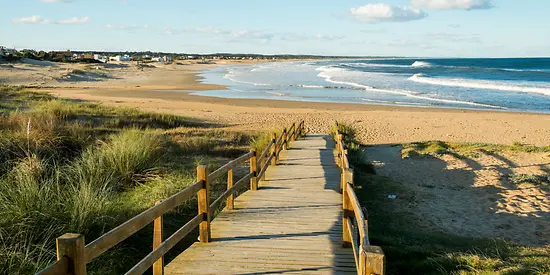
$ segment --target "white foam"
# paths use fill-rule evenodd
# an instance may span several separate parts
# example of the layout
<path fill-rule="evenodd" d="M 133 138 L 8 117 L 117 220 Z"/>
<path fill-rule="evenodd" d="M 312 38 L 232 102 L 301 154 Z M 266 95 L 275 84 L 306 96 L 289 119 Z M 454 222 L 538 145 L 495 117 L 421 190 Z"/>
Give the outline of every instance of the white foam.
<path fill-rule="evenodd" d="M 375 88 L 370 86 L 353 82 L 334 80 L 335 76 L 330 74 L 336 72 L 342 76 L 347 72 L 353 73 L 344 69 L 325 66 L 317 69 L 322 72 L 318 74 L 318 76 L 324 78 L 327 82 L 345 85 L 349 85 L 355 87 L 361 88 L 366 91 L 382 93 L 390 94 L 394 94 L 401 95 L 406 97 L 420 99 L 430 101 L 435 101 L 445 103 L 467 105 L 489 108 L 502 109 L 507 109 L 504 107 L 473 102 L 456 100 L 436 98 L 420 95 L 418 92 L 406 90 L 402 90 L 394 89 L 395 90 Z"/>
<path fill-rule="evenodd" d="M 223 77 L 224 78 L 232 81 L 238 83 L 247 84 L 257 86 L 273 86 L 270 84 L 262 83 L 258 83 L 250 82 L 239 80 L 235 78 L 235 72 L 231 70 L 228 70 L 228 74 L 227 72 Z"/>
<path fill-rule="evenodd" d="M 427 62 L 420 61 L 416 61 L 410 66 L 413 67 L 432 67 L 433 65 L 431 63 Z"/>
<path fill-rule="evenodd" d="M 530 87 L 522 86 L 511 84 L 504 84 L 496 82 L 465 79 L 456 78 L 454 79 L 450 78 L 440 79 L 426 77 L 422 74 L 416 74 L 409 78 L 409 80 L 419 83 L 443 86 L 459 87 L 477 89 L 495 90 L 516 92 L 535 93 L 547 95 L 550 95 L 550 87 Z"/>
<path fill-rule="evenodd" d="M 408 68 L 411 66 L 405 65 L 387 64 L 366 63 L 365 63 L 345 63 L 341 64 L 344 65 L 352 67 L 366 67 L 364 68 L 372 67 L 377 68 L 375 67 L 388 68 Z"/>
<path fill-rule="evenodd" d="M 307 88 L 326 88 L 326 86 L 316 85 L 307 85 L 303 84 L 305 85 L 297 85 L 298 87 Z"/>
<path fill-rule="evenodd" d="M 285 93 L 275 92 L 269 91 L 265 91 L 266 93 L 278 96 L 283 96 L 287 95 Z"/>

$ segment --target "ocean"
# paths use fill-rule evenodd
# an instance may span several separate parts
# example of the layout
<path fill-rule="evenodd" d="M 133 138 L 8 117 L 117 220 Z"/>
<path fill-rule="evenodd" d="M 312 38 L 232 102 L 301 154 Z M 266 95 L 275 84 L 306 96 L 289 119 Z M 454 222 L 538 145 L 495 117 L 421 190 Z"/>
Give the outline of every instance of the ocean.
<path fill-rule="evenodd" d="M 230 90 L 197 92 L 200 95 L 233 98 L 246 98 L 348 103 L 449 108 L 500 110 L 527 112 L 550 113 L 550 58 L 463 59 L 376 58 L 376 59 L 282 62 L 247 65 L 225 66 L 206 71 L 202 75 L 205 83 L 227 85 Z"/>

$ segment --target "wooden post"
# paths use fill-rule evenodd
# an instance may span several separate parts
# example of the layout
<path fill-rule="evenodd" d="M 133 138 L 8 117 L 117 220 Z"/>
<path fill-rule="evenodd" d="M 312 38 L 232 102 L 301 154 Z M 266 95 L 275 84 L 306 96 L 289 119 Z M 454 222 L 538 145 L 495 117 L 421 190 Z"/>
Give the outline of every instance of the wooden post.
<path fill-rule="evenodd" d="M 258 183 L 256 175 L 257 175 L 257 160 L 256 151 L 255 149 L 251 149 L 250 152 L 254 153 L 250 159 L 250 173 L 252 173 L 252 176 L 250 180 L 250 190 L 254 190 L 252 191 L 258 190 Z"/>
<path fill-rule="evenodd" d="M 207 243 L 211 241 L 211 231 L 210 226 L 211 214 L 209 210 L 210 199 L 209 191 L 208 170 L 206 165 L 202 165 L 197 167 L 197 180 L 203 182 L 203 186 L 201 190 L 200 189 L 197 195 L 198 201 L 198 214 L 203 216 L 203 220 L 200 224 L 199 229 L 200 236 L 199 237 L 200 242 Z"/>
<path fill-rule="evenodd" d="M 153 244 L 153 251 L 157 248 L 162 244 L 163 240 L 163 219 L 162 215 L 161 215 L 154 220 Z M 153 275 L 163 275 L 164 273 L 163 261 L 163 257 L 160 257 L 153 265 Z M 154 204 L 157 205 L 161 203 L 161 201 L 158 201 Z"/>
<path fill-rule="evenodd" d="M 385 275 L 385 256 L 381 248 L 377 246 L 362 245 L 360 246 L 359 265 L 359 274 L 368 275 L 374 274 L 377 275 Z"/>
<path fill-rule="evenodd" d="M 291 141 L 293 142 L 297 140 L 296 139 L 299 129 L 299 125 L 297 128 L 295 123 L 294 122 L 291 128 L 293 128 L 294 129 L 293 134 L 291 137 Z"/>
<path fill-rule="evenodd" d="M 234 195 L 232 194 L 227 198 L 226 203 L 226 209 L 229 210 L 233 210 L 234 208 Z M 227 185 L 227 190 L 228 190 L 233 187 L 233 169 L 230 169 L 228 172 Z"/>
<path fill-rule="evenodd" d="M 80 234 L 67 233 L 56 239 L 57 253 L 57 260 L 61 260 L 63 257 L 67 257 L 69 264 L 69 274 L 76 275 L 86 275 L 86 262 L 85 249 L 84 247 L 85 243 L 84 236 Z"/>
<path fill-rule="evenodd" d="M 286 128 L 285 128 L 283 132 L 283 141 L 282 139 L 283 145 L 283 150 L 288 150 L 288 132 Z"/>
<path fill-rule="evenodd" d="M 271 165 L 276 166 L 277 164 L 277 159 L 276 144 L 277 138 L 276 133 L 273 133 L 272 136 L 272 141 L 273 145 L 271 151 L 271 155 L 273 155 L 273 157 L 271 161 Z"/>
<path fill-rule="evenodd" d="M 348 183 L 353 184 L 353 169 L 344 169 L 343 172 L 342 192 L 343 194 L 343 247 L 352 247 L 352 237 L 349 233 L 348 228 L 352 228 L 352 224 L 348 224 L 348 217 L 354 218 L 353 210 L 353 206 L 351 205 L 351 201 L 349 197 L 348 190 Z"/>

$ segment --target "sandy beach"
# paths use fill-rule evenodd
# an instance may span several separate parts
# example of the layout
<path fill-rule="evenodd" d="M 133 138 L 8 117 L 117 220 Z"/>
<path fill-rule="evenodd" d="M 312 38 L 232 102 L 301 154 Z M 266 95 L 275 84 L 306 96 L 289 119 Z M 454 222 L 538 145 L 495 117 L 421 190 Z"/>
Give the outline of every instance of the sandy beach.
<path fill-rule="evenodd" d="M 432 140 L 510 144 L 516 142 L 541 146 L 550 145 L 550 115 L 540 114 L 450 109 L 422 108 L 356 104 L 302 102 L 278 100 L 232 99 L 200 96 L 192 94 L 206 90 L 225 90 L 224 86 L 203 84 L 199 75 L 203 70 L 223 65 L 257 62 L 248 60 L 243 62 L 222 62 L 203 64 L 196 62 L 151 65 L 141 68 L 134 64 L 81 65 L 77 64 L 13 64 L 0 66 L 2 84 L 25 86 L 63 98 L 100 102 L 107 105 L 133 107 L 148 111 L 176 114 L 197 119 L 215 127 L 247 131 L 267 130 L 285 127 L 296 121 L 305 120 L 307 129 L 311 133 L 326 133 L 337 119 L 355 126 L 361 143 L 372 145 L 367 158 L 374 163 L 379 174 L 390 177 L 401 182 L 417 186 L 415 203 L 409 207 L 413 215 L 420 213 L 427 221 L 427 226 L 436 226 L 461 235 L 484 236 L 498 236 L 528 245 L 546 243 L 548 236 L 541 234 L 550 227 L 545 218 L 550 205 L 547 193 L 535 186 L 511 187 L 506 178 L 513 173 L 546 174 L 550 160 L 547 154 L 505 154 L 498 156 L 482 153 L 479 158 L 465 160 L 445 157 L 413 160 L 401 159 L 399 147 L 387 145 Z M 449 193 L 443 196 L 439 189 L 423 189 L 427 182 L 442 189 L 449 184 Z M 455 185 L 472 187 L 469 194 L 456 190 Z M 518 231 L 509 228 L 519 228 L 527 232 L 524 238 L 517 238 Z M 450 208 L 461 208 L 460 215 Z M 526 221 L 533 226 L 521 226 Z M 453 223 L 448 220 L 469 221 Z M 401 194 L 401 198 L 407 199 L 407 194 Z M 455 219 L 462 216 L 471 218 Z"/>
<path fill-rule="evenodd" d="M 0 66 L 1 75 L 0 80 L 3 84 L 33 87 L 63 98 L 98 101 L 109 105 L 135 107 L 149 111 L 171 113 L 192 117 L 213 124 L 247 130 L 279 128 L 293 121 L 304 119 L 310 132 L 325 132 L 336 119 L 356 125 L 361 141 L 367 144 L 390 144 L 416 141 L 435 140 L 466 142 L 482 142 L 504 144 L 518 142 L 542 146 L 550 144 L 550 115 L 538 114 L 467 110 L 405 107 L 358 104 L 303 102 L 251 99 L 233 99 L 198 96 L 192 93 L 204 90 L 224 90 L 225 86 L 202 84 L 198 75 L 203 70 L 223 65 L 255 63 L 260 62 L 255 60 L 225 61 L 210 62 L 184 61 L 167 65 L 156 63 L 140 68 L 135 64 L 93 64 L 89 65 L 50 63 L 46 62 L 6 64 Z"/>

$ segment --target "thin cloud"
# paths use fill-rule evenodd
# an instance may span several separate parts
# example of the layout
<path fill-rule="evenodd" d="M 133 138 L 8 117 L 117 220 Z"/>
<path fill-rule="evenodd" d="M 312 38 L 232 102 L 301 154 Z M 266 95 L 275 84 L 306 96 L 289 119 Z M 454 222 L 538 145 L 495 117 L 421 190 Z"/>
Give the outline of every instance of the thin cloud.
<path fill-rule="evenodd" d="M 89 21 L 89 17 L 87 16 L 79 18 L 80 17 L 75 17 L 68 19 L 62 20 L 58 20 L 53 23 L 58 24 L 83 24 Z"/>
<path fill-rule="evenodd" d="M 47 21 L 47 20 L 41 18 L 41 16 L 33 15 L 34 16 L 26 17 L 16 18 L 12 19 L 12 22 L 19 24 L 36 24 L 41 23 Z"/>
<path fill-rule="evenodd" d="M 231 33 L 231 31 L 228 31 L 213 27 L 209 26 L 205 27 L 187 28 L 184 29 L 185 32 L 196 33 L 213 34 L 215 35 L 222 34 L 226 35 Z"/>
<path fill-rule="evenodd" d="M 433 39 L 433 38 L 446 41 L 462 42 L 469 43 L 482 43 L 481 39 L 479 34 L 461 34 L 457 33 L 439 32 L 431 32 L 426 34 L 428 36 Z"/>
<path fill-rule="evenodd" d="M 72 0 L 40 0 L 40 2 L 47 3 L 69 3 L 74 1 Z"/>
<path fill-rule="evenodd" d="M 423 18 L 427 17 L 427 14 L 421 10 L 413 7 L 400 7 L 382 3 L 376 4 L 369 4 L 356 8 L 351 8 L 350 11 L 351 15 L 357 19 L 364 22 L 403 22 L 423 19 Z"/>
<path fill-rule="evenodd" d="M 489 9 L 494 7 L 492 0 L 411 0 L 411 3 L 414 7 L 419 8 L 435 10 L 440 10 L 461 9 L 466 10 L 485 9 Z"/>
<path fill-rule="evenodd" d="M 281 40 L 288 41 L 294 41 L 298 42 L 310 40 L 332 41 L 338 40 L 344 38 L 344 36 L 332 35 L 320 34 L 320 33 L 313 35 L 304 34 L 296 33 L 285 33 L 278 36 Z"/>
<path fill-rule="evenodd" d="M 142 29 L 146 29 L 150 26 L 146 24 L 142 25 L 123 25 L 111 24 L 107 24 L 103 26 L 109 29 L 128 30 Z"/>

